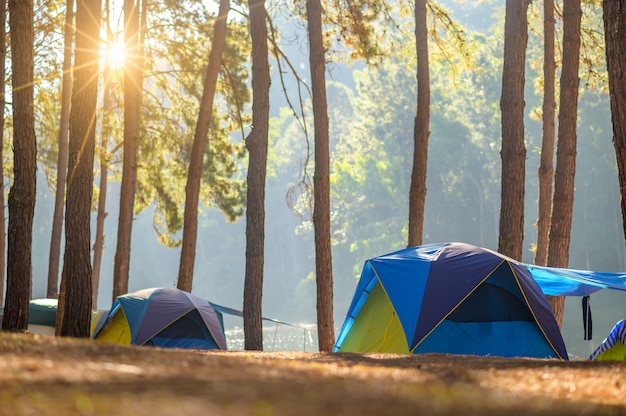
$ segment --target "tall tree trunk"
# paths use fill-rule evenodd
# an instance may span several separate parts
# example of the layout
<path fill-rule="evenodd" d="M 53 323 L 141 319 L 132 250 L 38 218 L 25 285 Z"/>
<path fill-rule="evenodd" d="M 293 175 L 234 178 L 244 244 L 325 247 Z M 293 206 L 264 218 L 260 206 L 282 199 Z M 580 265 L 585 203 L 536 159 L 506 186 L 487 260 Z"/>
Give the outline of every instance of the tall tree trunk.
<path fill-rule="evenodd" d="M 4 195 L 5 191 L 4 184 L 5 179 L 4 174 L 3 152 L 4 146 L 4 132 L 5 122 L 3 116 L 0 121 L 0 307 L 4 306 L 4 288 L 6 264 L 5 259 L 6 248 L 5 217 L 4 213 L 5 211 Z M 6 51 L 7 39 L 6 32 L 7 0 L 0 0 L 0 94 L 0 114 L 5 114 L 6 100 L 5 94 L 6 88 L 5 84 L 6 74 Z"/>
<path fill-rule="evenodd" d="M 117 246 L 115 255 L 113 279 L 113 299 L 128 292 L 132 227 L 137 170 L 136 153 L 140 119 L 140 98 L 142 87 L 142 75 L 138 68 L 142 59 L 139 55 L 139 0 L 124 0 L 124 36 L 125 54 L 124 77 L 124 120 L 123 161 L 117 240 Z"/>
<path fill-rule="evenodd" d="M 547 265 L 548 241 L 552 203 L 552 187 L 554 171 L 553 161 L 554 157 L 555 125 L 555 31 L 554 4 L 553 0 L 544 0 L 544 62 L 543 66 L 544 86 L 542 113 L 542 141 L 540 163 L 538 171 L 538 205 L 537 238 L 534 263 L 538 265 Z"/>
<path fill-rule="evenodd" d="M 502 121 L 502 148 L 501 152 L 502 168 L 501 191 L 501 203 L 499 229 L 498 251 L 516 260 L 521 260 L 523 239 L 526 148 L 524 142 L 524 105 L 525 59 L 528 35 L 527 30 L 527 10 L 530 0 L 506 0 L 506 7 L 504 45 L 504 59 L 502 79 L 502 91 L 500 103 Z"/>
<path fill-rule="evenodd" d="M 246 145 L 249 155 L 247 179 L 246 240 L 246 261 L 243 304 L 244 346 L 246 350 L 263 350 L 262 317 L 262 300 L 264 268 L 265 188 L 269 125 L 269 93 L 270 83 L 267 40 L 266 12 L 264 0 L 248 0 L 252 47 L 252 92 L 253 96 L 252 113 L 252 129 L 246 138 Z"/>
<path fill-rule="evenodd" d="M 410 189 L 409 204 L 408 247 L 422 245 L 425 200 L 427 191 L 426 185 L 429 127 L 430 96 L 428 42 L 426 11 L 426 0 L 415 0 L 415 31 L 417 62 L 417 108 L 414 127 L 414 143 L 413 166 Z"/>
<path fill-rule="evenodd" d="M 28 306 L 31 292 L 32 272 L 32 231 L 36 194 L 36 141 L 34 125 L 33 94 L 34 68 L 34 32 L 33 1 L 9 0 L 9 16 L 12 56 L 12 71 L 13 127 L 14 181 L 9 193 L 8 202 L 9 207 L 7 269 L 7 289 L 6 302 L 2 324 L 3 330 L 26 330 L 28 323 Z"/>
<path fill-rule="evenodd" d="M 61 112 L 59 127 L 57 167 L 57 178 L 55 194 L 55 202 L 52 226 L 49 256 L 47 288 L 47 298 L 58 298 L 58 279 L 60 264 L 60 257 L 63 221 L 63 215 L 67 174 L 69 121 L 72 74 L 71 70 L 74 12 L 74 0 L 67 0 L 64 33 L 64 47 Z"/>
<path fill-rule="evenodd" d="M 102 125 L 100 133 L 99 166 L 100 164 L 99 187 L 96 222 L 96 228 L 93 247 L 92 280 L 92 309 L 97 309 L 97 305 L 99 289 L 101 265 L 104 247 L 104 225 L 107 214 L 106 209 L 106 204 L 108 177 L 108 139 L 110 134 L 109 119 L 112 109 L 111 65 L 109 61 L 105 61 L 104 76 L 104 86 L 102 115 Z M 110 29 L 110 7 L 109 0 L 105 0 L 105 16 L 104 21 L 107 28 L 107 47 L 111 47 L 114 41 L 112 33 Z"/>
<path fill-rule="evenodd" d="M 62 306 L 61 312 L 62 316 L 59 334 L 63 336 L 88 337 L 90 333 L 92 286 L 92 277 L 90 241 L 90 219 L 93 188 L 93 165 L 94 159 L 97 89 L 97 80 L 99 53 L 99 34 L 101 19 L 101 0 L 78 0 L 76 12 L 76 32 L 74 74 L 74 84 L 71 103 L 66 214 L 66 239 L 61 288 Z"/>
<path fill-rule="evenodd" d="M 92 309 L 97 309 L 97 303 L 99 292 L 100 275 L 102 259 L 104 247 L 104 223 L 107 215 L 106 208 L 106 203 L 108 180 L 108 154 L 107 150 L 108 144 L 108 133 L 103 128 L 101 139 L 101 146 L 99 156 L 100 171 L 98 200 L 96 222 L 96 229 L 93 248 L 92 292 Z M 105 86 L 103 112 L 106 113 L 110 108 L 110 85 Z"/>
<path fill-rule="evenodd" d="M 623 0 L 603 0 L 603 16 L 605 32 L 606 54 L 613 130 L 613 142 L 616 154 L 621 200 L 621 204 L 624 236 L 626 237 L 626 87 L 623 76 L 626 70 L 626 5 Z"/>
<path fill-rule="evenodd" d="M 191 292 L 192 288 L 196 249 L 199 197 L 203 165 L 203 160 L 205 155 L 212 116 L 214 98 L 220 69 L 227 31 L 227 16 L 230 6 L 229 0 L 220 0 L 218 15 L 215 21 L 213 39 L 205 77 L 203 94 L 192 147 L 186 187 L 186 195 L 184 213 L 183 237 L 177 287 L 182 290 Z"/>
<path fill-rule="evenodd" d="M 570 235 L 572 222 L 576 160 L 577 133 L 576 129 L 579 80 L 579 62 L 582 12 L 580 0 L 563 0 L 563 62 L 561 74 L 557 145 L 556 152 L 556 164 L 552 216 L 549 237 L 548 259 L 547 266 L 560 267 L 567 267 L 569 258 Z M 549 297 L 549 301 L 558 324 L 562 325 L 564 302 L 564 297 Z"/>
<path fill-rule="evenodd" d="M 317 319 L 319 352 L 331 352 L 334 345 L 333 293 L 332 257 L 330 226 L 330 174 L 329 129 L 325 77 L 325 58 L 322 31 L 322 9 L 320 0 L 307 0 L 306 5 L 308 25 L 309 47 L 310 45 L 309 58 L 311 73 L 313 113 L 314 117 L 315 151 L 314 194 L 314 206 L 313 219 L 315 235 L 316 269 L 317 299 Z"/>

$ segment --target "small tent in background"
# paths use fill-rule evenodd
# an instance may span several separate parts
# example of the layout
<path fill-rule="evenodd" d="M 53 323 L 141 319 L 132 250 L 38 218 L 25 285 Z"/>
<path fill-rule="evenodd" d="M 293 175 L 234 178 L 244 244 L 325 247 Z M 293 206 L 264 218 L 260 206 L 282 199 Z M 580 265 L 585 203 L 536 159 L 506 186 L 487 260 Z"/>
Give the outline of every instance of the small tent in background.
<path fill-rule="evenodd" d="M 361 277 L 335 347 L 334 352 L 443 353 L 503 356 L 545 357 L 567 359 L 567 352 L 557 324 L 546 300 L 527 268 L 496 252 L 462 243 L 443 243 L 409 248 L 368 260 L 364 265 Z"/>
<path fill-rule="evenodd" d="M 123 295 L 116 298 L 107 316 L 97 324 L 92 337 L 96 340 L 131 345 L 145 345 L 169 348 L 200 349 L 227 349 L 221 314 L 216 311 L 209 302 L 187 292 L 174 288 L 151 288 Z"/>
<path fill-rule="evenodd" d="M 620 320 L 610 332 L 608 336 L 596 349 L 590 356 L 588 360 L 607 361 L 626 361 L 626 320 Z"/>
<path fill-rule="evenodd" d="M 42 335 L 55 335 L 56 316 L 58 305 L 58 300 L 51 298 L 42 298 L 38 299 L 29 300 L 28 315 L 28 325 L 27 332 Z M 91 329 L 93 334 L 94 325 L 104 311 L 99 310 L 97 311 L 93 311 L 91 319 L 92 323 Z M 0 308 L 0 323 L 2 317 L 3 309 Z"/>
<path fill-rule="evenodd" d="M 58 301 L 57 299 L 42 298 L 29 301 L 28 316 L 28 332 L 46 335 L 55 335 L 56 316 Z"/>

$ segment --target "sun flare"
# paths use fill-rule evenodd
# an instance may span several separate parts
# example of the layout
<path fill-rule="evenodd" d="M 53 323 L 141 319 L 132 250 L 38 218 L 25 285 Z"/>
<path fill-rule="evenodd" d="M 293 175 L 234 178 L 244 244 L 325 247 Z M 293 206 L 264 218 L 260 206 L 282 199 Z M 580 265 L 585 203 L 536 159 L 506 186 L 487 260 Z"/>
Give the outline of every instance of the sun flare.
<path fill-rule="evenodd" d="M 116 68 L 120 68 L 124 66 L 125 56 L 125 51 L 123 42 L 113 42 L 107 49 L 106 54 L 106 59 L 111 67 Z"/>

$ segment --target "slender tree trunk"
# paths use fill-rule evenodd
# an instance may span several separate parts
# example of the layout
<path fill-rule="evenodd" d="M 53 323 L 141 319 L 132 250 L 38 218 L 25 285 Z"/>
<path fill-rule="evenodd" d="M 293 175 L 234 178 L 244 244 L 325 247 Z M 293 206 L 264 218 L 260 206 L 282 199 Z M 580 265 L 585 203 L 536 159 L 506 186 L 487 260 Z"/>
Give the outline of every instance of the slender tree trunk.
<path fill-rule="evenodd" d="M 544 62 L 543 66 L 544 86 L 542 113 L 542 124 L 543 130 L 540 163 L 538 171 L 538 205 L 537 240 L 534 263 L 538 265 L 547 265 L 548 241 L 552 203 L 552 187 L 554 172 L 553 160 L 554 156 L 555 126 L 555 38 L 555 29 L 554 6 L 553 0 L 544 0 Z"/>
<path fill-rule="evenodd" d="M 140 108 L 139 101 L 142 88 L 142 74 L 138 69 L 140 58 L 138 53 L 140 10 L 137 0 L 124 0 L 124 29 L 125 57 L 126 61 L 124 67 L 124 118 L 123 163 L 118 224 L 117 245 L 114 263 L 113 288 L 113 299 L 128 292 L 132 227 L 134 208 L 135 190 L 137 171 L 137 143 L 140 119 Z"/>
<path fill-rule="evenodd" d="M 626 237 L 626 86 L 623 76 L 626 70 L 626 5 L 623 0 L 603 0 L 603 16 L 605 32 L 606 53 L 613 131 L 613 142 L 616 154 L 621 200 L 620 198 L 622 212 L 624 237 Z"/>
<path fill-rule="evenodd" d="M 525 59 L 527 43 L 527 10 L 530 0 L 507 0 L 506 5 L 504 51 L 504 59 L 502 79 L 502 93 L 500 103 L 502 122 L 502 144 L 501 157 L 502 161 L 501 202 L 498 249 L 499 252 L 517 260 L 521 260 L 522 254 L 524 213 L 525 173 L 526 150 L 524 142 L 524 105 Z"/>
<path fill-rule="evenodd" d="M 4 196 L 5 192 L 4 181 L 4 165 L 3 160 L 4 156 L 3 152 L 4 146 L 4 132 L 5 124 L 3 116 L 0 121 L 0 307 L 4 306 L 4 288 L 6 264 L 5 259 L 6 248 L 5 217 L 5 201 Z M 4 114 L 6 106 L 6 101 L 5 94 L 6 88 L 5 84 L 6 74 L 6 49 L 7 39 L 6 32 L 7 0 L 0 0 L 0 95 L 0 113 Z"/>
<path fill-rule="evenodd" d="M 230 6 L 229 0 L 220 0 L 218 15 L 214 27 L 214 32 L 211 50 L 209 56 L 207 72 L 205 77 L 203 94 L 200 105 L 200 110 L 196 126 L 192 148 L 186 187 L 186 197 L 185 201 L 183 237 L 177 287 L 182 290 L 191 292 L 192 288 L 196 249 L 199 198 L 204 156 L 205 156 L 213 109 L 213 103 L 220 69 L 227 31 L 227 16 Z"/>
<path fill-rule="evenodd" d="M 69 120 L 72 76 L 71 70 L 74 12 L 74 0 L 67 0 L 64 33 L 64 54 L 62 84 L 62 94 L 60 124 L 58 142 L 57 173 L 57 180 L 55 194 L 55 200 L 49 256 L 47 288 L 47 298 L 58 298 L 58 280 L 60 264 L 60 258 L 66 181 L 67 177 Z"/>
<path fill-rule="evenodd" d="M 97 303 L 99 291 L 100 275 L 102 259 L 104 247 L 104 223 L 107 215 L 106 208 L 106 203 L 108 180 L 108 158 L 107 154 L 108 140 L 108 134 L 103 131 L 101 138 L 101 146 L 99 158 L 100 169 L 99 190 L 96 223 L 96 231 L 94 240 L 93 251 L 92 291 L 92 309 L 97 309 Z M 110 106 L 110 85 L 105 87 L 103 110 L 105 113 Z"/>
<path fill-rule="evenodd" d="M 74 73 L 74 84 L 71 103 L 66 214 L 66 239 L 61 288 L 62 305 L 60 335 L 65 336 L 86 337 L 90 335 L 91 304 L 92 294 L 92 277 L 90 241 L 90 219 L 93 188 L 93 170 L 95 139 L 96 109 L 98 79 L 93 75 L 98 73 L 99 47 L 99 32 L 101 20 L 101 0 L 78 0 L 76 12 L 76 33 Z"/>
<path fill-rule="evenodd" d="M 324 352 L 332 351 L 334 344 L 333 296 L 332 255 L 331 245 L 330 222 L 330 175 L 329 130 L 325 78 L 325 59 L 322 32 L 322 8 L 320 0 L 306 0 L 309 42 L 310 48 L 309 57 L 311 72 L 312 94 L 315 135 L 314 209 L 313 218 L 315 237 L 316 265 L 317 299 L 317 318 L 319 351 Z"/>
<path fill-rule="evenodd" d="M 112 111 L 111 72 L 111 66 L 109 62 L 105 62 L 104 75 L 104 83 L 102 127 L 100 132 L 101 138 L 101 142 L 99 152 L 99 162 L 100 168 L 98 200 L 96 222 L 96 228 L 93 247 L 92 296 L 92 309 L 97 309 L 97 305 L 99 289 L 101 265 L 104 247 L 104 225 L 107 214 L 106 209 L 106 203 L 108 179 L 108 139 L 110 134 L 109 119 L 109 115 Z M 110 9 L 109 0 L 105 0 L 105 24 L 107 27 L 107 46 L 110 47 L 114 41 L 110 28 Z"/>
<path fill-rule="evenodd" d="M 31 292 L 32 272 L 32 231 L 36 194 L 36 141 L 34 125 L 33 95 L 34 67 L 34 30 L 33 1 L 9 0 L 9 16 L 12 56 L 12 71 L 13 127 L 14 181 L 9 193 L 8 202 L 9 207 L 7 269 L 7 289 L 6 302 L 2 324 L 4 330 L 20 331 L 28 328 L 28 306 Z"/>
<path fill-rule="evenodd" d="M 253 95 L 252 114 L 252 129 L 246 138 L 246 145 L 249 155 L 249 161 L 247 177 L 246 240 L 246 260 L 243 309 L 244 333 L 245 337 L 244 346 L 246 350 L 263 350 L 262 317 L 262 302 L 264 267 L 265 188 L 269 125 L 269 95 L 270 83 L 267 39 L 266 12 L 264 0 L 248 0 L 252 47 L 252 91 Z"/>
<path fill-rule="evenodd" d="M 430 96 L 428 42 L 426 11 L 426 0 L 415 0 L 415 31 L 417 62 L 417 109 L 414 127 L 414 143 L 413 166 L 410 189 L 409 206 L 408 247 L 422 245 L 425 200 L 427 191 L 426 185 L 429 127 Z"/>
<path fill-rule="evenodd" d="M 576 128 L 579 80 L 579 61 L 582 11 L 580 0 L 563 0 L 563 62 L 561 74 L 557 145 L 555 179 L 552 215 L 549 237 L 548 259 L 547 266 L 560 267 L 568 267 L 570 236 L 573 210 L 577 136 Z M 549 301 L 558 324 L 562 325 L 564 302 L 564 297 L 549 297 Z"/>

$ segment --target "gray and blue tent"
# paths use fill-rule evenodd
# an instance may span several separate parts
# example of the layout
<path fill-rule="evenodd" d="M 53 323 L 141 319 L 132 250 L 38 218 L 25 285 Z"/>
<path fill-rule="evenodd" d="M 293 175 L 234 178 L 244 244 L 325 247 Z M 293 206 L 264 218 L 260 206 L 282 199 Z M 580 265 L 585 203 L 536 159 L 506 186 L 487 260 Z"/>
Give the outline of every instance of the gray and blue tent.
<path fill-rule="evenodd" d="M 185 291 L 174 288 L 149 288 L 119 296 L 115 300 L 110 310 L 96 325 L 92 338 L 97 340 L 129 345 L 142 345 L 169 348 L 196 349 L 227 349 L 221 312 L 216 311 L 210 302 Z"/>

